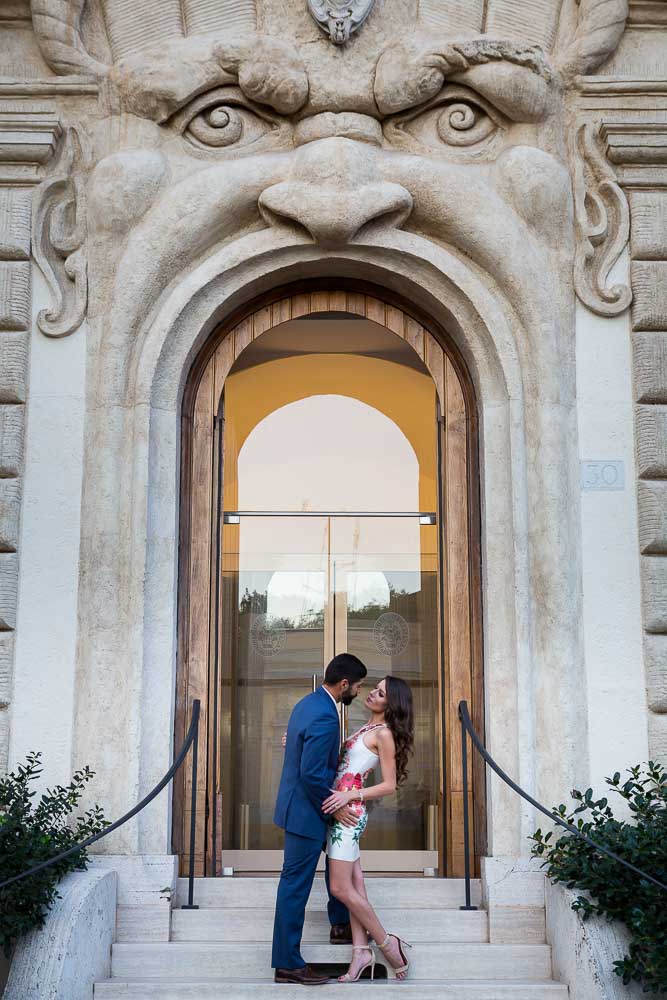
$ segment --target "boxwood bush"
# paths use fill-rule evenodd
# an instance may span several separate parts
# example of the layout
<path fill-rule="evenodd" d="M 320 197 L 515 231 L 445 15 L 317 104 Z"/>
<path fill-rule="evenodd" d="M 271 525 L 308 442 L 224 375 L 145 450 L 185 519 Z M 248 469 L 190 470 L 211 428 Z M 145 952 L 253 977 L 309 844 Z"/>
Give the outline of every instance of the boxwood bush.
<path fill-rule="evenodd" d="M 76 818 L 71 818 L 86 785 L 94 775 L 89 766 L 77 771 L 67 786 L 58 785 L 44 792 L 35 805 L 32 801 L 37 793 L 30 787 L 42 774 L 41 753 L 29 753 L 24 764 L 19 764 L 15 770 L 0 779 L 0 883 L 31 868 L 84 840 L 107 826 L 102 810 L 97 805 Z M 87 853 L 81 850 L 52 866 L 0 890 L 0 945 L 9 959 L 16 940 L 31 929 L 42 926 L 49 908 L 58 897 L 57 884 L 66 873 L 75 869 L 86 869 Z"/>
<path fill-rule="evenodd" d="M 533 837 L 532 855 L 542 858 L 550 881 L 565 884 L 569 889 L 581 890 L 572 907 L 586 921 L 595 916 L 622 921 L 630 932 L 631 940 L 628 954 L 614 963 L 614 970 L 626 985 L 634 981 L 641 984 L 644 992 L 667 994 L 667 892 L 594 849 L 571 833 L 555 836 L 553 831 L 537 830 Z M 650 762 L 627 769 L 627 780 L 623 780 L 619 771 L 605 780 L 612 793 L 621 797 L 629 807 L 630 819 L 616 819 L 607 797 L 594 799 L 592 789 L 570 793 L 576 805 L 570 812 L 562 803 L 554 812 L 592 839 L 661 882 L 667 885 L 667 771 L 659 763 Z"/>

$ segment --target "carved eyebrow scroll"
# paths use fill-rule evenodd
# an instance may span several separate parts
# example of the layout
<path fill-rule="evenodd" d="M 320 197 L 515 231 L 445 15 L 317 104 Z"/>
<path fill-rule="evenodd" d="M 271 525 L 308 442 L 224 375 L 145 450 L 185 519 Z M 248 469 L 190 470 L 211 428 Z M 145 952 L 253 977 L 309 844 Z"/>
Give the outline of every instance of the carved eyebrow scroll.
<path fill-rule="evenodd" d="M 281 114 L 292 114 L 306 103 L 309 90 L 308 76 L 296 49 L 290 44 L 268 36 L 224 33 L 179 39 L 150 50 L 143 50 L 115 64 L 109 76 L 118 87 L 125 107 L 139 116 L 163 123 L 194 97 L 218 86 L 237 83 L 247 98 L 272 107 Z M 178 73 L 174 73 L 174 65 L 179 67 Z"/>
<path fill-rule="evenodd" d="M 549 104 L 549 85 L 552 75 L 542 50 L 535 46 L 485 38 L 461 40 L 444 40 L 421 35 L 385 50 L 377 63 L 374 89 L 377 104 L 383 114 L 392 114 L 423 103 L 438 95 L 447 78 L 456 82 L 469 83 L 514 120 L 537 121 L 545 117 Z"/>

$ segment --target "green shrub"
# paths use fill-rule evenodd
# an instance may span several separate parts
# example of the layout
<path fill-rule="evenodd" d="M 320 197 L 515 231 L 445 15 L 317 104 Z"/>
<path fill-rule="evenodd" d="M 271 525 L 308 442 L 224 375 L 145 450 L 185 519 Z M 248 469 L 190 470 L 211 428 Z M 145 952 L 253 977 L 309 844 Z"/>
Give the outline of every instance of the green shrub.
<path fill-rule="evenodd" d="M 29 787 L 43 773 L 40 763 L 41 753 L 29 753 L 25 765 L 20 763 L 15 771 L 0 779 L 0 882 L 31 868 L 84 840 L 108 825 L 99 806 L 87 811 L 70 826 L 66 823 L 79 802 L 86 784 L 95 774 L 87 767 L 76 772 L 68 786 L 58 785 L 44 793 L 34 807 L 31 801 L 37 793 Z M 31 929 L 43 925 L 48 910 L 59 895 L 56 885 L 68 871 L 85 869 L 87 865 L 87 852 L 82 850 L 38 873 L 0 890 L 0 945 L 8 958 L 16 940 Z"/>
<path fill-rule="evenodd" d="M 577 896 L 572 908 L 580 913 L 585 922 L 595 914 L 624 922 L 631 935 L 630 952 L 614 964 L 614 970 L 626 985 L 634 981 L 642 984 L 644 992 L 667 993 L 667 893 L 610 858 L 596 851 L 573 834 L 566 832 L 555 840 L 552 833 L 539 830 L 533 836 L 532 855 L 544 858 L 544 866 L 551 881 L 563 883 L 570 889 L 584 890 L 587 894 Z M 569 815 L 565 805 L 560 805 L 554 812 L 593 840 L 661 882 L 667 885 L 667 771 L 660 765 L 650 762 L 628 769 L 629 778 L 622 782 L 620 772 L 605 780 L 612 791 L 627 802 L 631 815 L 630 821 L 616 819 L 606 797 L 594 800 L 591 788 L 584 793 L 574 790 L 571 794 L 577 805 Z"/>

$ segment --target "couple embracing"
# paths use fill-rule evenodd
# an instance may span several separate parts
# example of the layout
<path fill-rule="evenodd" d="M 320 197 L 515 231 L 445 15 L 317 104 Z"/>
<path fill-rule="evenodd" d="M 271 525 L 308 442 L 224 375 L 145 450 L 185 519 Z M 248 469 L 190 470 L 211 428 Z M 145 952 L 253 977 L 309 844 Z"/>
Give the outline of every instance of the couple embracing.
<path fill-rule="evenodd" d="M 358 695 L 368 670 L 353 654 L 341 653 L 328 664 L 323 685 L 300 701 L 292 711 L 286 735 L 285 757 L 273 821 L 285 831 L 284 862 L 277 894 L 272 959 L 276 982 L 319 986 L 330 978 L 305 964 L 300 949 L 306 907 L 320 854 L 325 849 L 331 943 L 353 944 L 349 971 L 338 982 L 355 982 L 368 966 L 373 976 L 375 957 L 371 941 L 381 950 L 399 980 L 407 977 L 409 964 L 401 937 L 385 931 L 367 897 L 360 861 L 359 841 L 367 823 L 366 802 L 391 794 L 407 775 L 407 763 L 414 741 L 412 694 L 407 683 L 393 676 L 384 677 L 365 697 L 370 720 L 340 747 L 338 704 L 350 705 Z M 379 763 L 383 781 L 364 791 L 365 779 Z"/>

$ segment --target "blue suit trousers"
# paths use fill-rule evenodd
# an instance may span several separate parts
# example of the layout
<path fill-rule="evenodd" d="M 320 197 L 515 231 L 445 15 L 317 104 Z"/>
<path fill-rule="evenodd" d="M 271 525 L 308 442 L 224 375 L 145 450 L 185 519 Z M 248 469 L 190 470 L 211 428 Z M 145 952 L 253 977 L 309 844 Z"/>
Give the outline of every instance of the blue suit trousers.
<path fill-rule="evenodd" d="M 277 893 L 272 952 L 272 968 L 297 969 L 306 965 L 300 950 L 306 908 L 320 855 L 324 845 L 318 841 L 285 831 L 284 860 Z M 328 909 L 330 923 L 348 923 L 349 915 L 345 906 L 330 895 Z M 328 871 L 327 867 L 327 889 L 328 885 Z"/>

